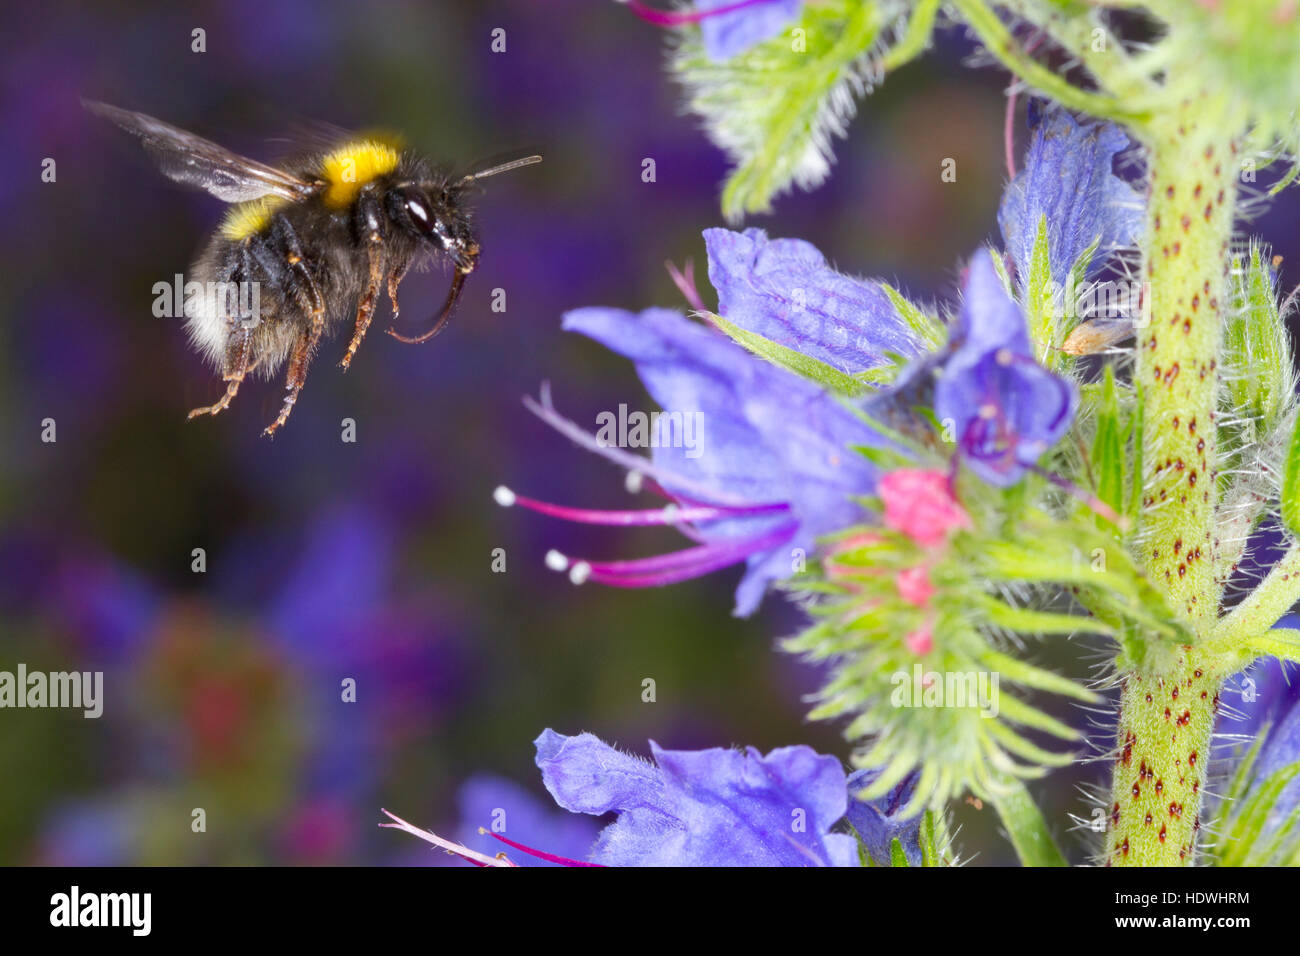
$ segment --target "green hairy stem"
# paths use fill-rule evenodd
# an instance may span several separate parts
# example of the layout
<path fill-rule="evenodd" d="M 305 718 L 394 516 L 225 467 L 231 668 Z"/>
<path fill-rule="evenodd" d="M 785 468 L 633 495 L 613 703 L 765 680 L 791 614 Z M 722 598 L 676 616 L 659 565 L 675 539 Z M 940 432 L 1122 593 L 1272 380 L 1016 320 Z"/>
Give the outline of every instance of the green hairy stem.
<path fill-rule="evenodd" d="M 1171 608 L 1190 625 L 1198 643 L 1212 633 L 1218 617 L 1220 593 L 1215 579 L 1217 483 L 1216 415 L 1238 160 L 1227 110 L 1208 94 L 1148 122 L 1141 131 L 1150 152 L 1150 196 L 1142 259 L 1149 324 L 1137 331 L 1135 378 L 1142 386 L 1144 433 L 1141 468 L 1142 491 L 1136 540 L 1137 555 L 1152 581 L 1166 592 Z M 1122 663 L 1120 720 L 1105 854 L 1113 865 L 1180 865 L 1194 861 L 1211 735 L 1224 671 L 1222 659 L 1199 648 L 1166 646 Z"/>

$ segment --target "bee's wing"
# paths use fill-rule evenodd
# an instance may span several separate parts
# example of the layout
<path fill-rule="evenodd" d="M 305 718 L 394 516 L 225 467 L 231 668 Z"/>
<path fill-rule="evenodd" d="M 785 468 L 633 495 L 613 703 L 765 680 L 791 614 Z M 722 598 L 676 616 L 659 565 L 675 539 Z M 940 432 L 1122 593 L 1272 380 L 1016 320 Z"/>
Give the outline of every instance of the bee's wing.
<path fill-rule="evenodd" d="M 128 111 L 99 102 L 82 100 L 86 109 L 111 121 L 126 131 L 140 138 L 143 146 L 155 159 L 164 175 L 177 182 L 197 187 L 228 203 L 244 202 L 269 195 L 295 200 L 311 194 L 320 188 L 319 184 L 308 182 L 275 168 L 238 155 L 216 144 L 142 113 Z"/>

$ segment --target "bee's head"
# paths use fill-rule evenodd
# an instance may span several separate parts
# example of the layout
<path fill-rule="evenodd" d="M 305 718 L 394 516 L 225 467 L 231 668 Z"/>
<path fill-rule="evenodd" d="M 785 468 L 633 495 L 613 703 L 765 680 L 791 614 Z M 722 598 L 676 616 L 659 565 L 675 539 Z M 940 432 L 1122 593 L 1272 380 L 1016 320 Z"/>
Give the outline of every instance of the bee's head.
<path fill-rule="evenodd" d="M 420 241 L 450 257 L 459 272 L 467 274 L 475 268 L 480 251 L 470 220 L 461 203 L 457 190 L 429 184 L 407 183 L 394 187 L 389 195 L 389 215 L 400 228 Z"/>

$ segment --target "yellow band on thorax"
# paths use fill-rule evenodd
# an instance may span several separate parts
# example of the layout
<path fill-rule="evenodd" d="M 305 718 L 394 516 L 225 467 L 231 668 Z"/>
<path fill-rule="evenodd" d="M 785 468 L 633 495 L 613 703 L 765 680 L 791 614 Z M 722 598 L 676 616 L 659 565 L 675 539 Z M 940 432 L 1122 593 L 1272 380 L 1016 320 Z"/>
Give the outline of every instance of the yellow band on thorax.
<path fill-rule="evenodd" d="M 393 171 L 399 163 L 399 152 L 395 147 L 380 141 L 370 139 L 346 144 L 327 154 L 322 161 L 321 176 L 328 184 L 322 200 L 331 208 L 342 208 L 351 204 L 363 186 L 377 178 Z"/>

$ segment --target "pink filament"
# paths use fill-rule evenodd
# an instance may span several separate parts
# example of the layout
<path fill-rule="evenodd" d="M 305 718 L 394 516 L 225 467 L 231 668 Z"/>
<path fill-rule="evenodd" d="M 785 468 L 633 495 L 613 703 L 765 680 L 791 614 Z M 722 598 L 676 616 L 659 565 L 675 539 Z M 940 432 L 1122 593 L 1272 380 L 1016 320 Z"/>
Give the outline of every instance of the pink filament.
<path fill-rule="evenodd" d="M 532 848 L 493 832 L 481 831 L 512 847 L 537 858 L 570 867 L 597 867 L 604 868 L 604 864 L 576 860 Z"/>
<path fill-rule="evenodd" d="M 590 570 L 588 580 L 610 586 L 632 588 L 659 586 L 698 577 L 746 559 L 751 555 L 782 544 L 793 536 L 798 523 L 788 522 L 766 533 L 747 538 L 730 541 L 719 541 L 648 558 L 607 562 L 578 561 L 566 557 L 570 568 L 580 564 Z"/>
<path fill-rule="evenodd" d="M 760 504 L 745 508 L 721 506 L 698 505 L 639 510 L 602 510 L 573 508 L 549 503 L 515 494 L 514 503 L 539 513 L 580 523 L 627 526 L 675 525 L 733 517 L 745 517 L 789 510 L 787 503 Z"/>
<path fill-rule="evenodd" d="M 688 12 L 659 10 L 637 0 L 627 0 L 629 6 L 636 15 L 647 22 L 663 26 L 675 26 L 693 24 L 712 16 L 721 15 L 755 5 L 771 2 L 771 0 L 741 0 L 712 10 L 702 11 L 697 10 Z"/>

